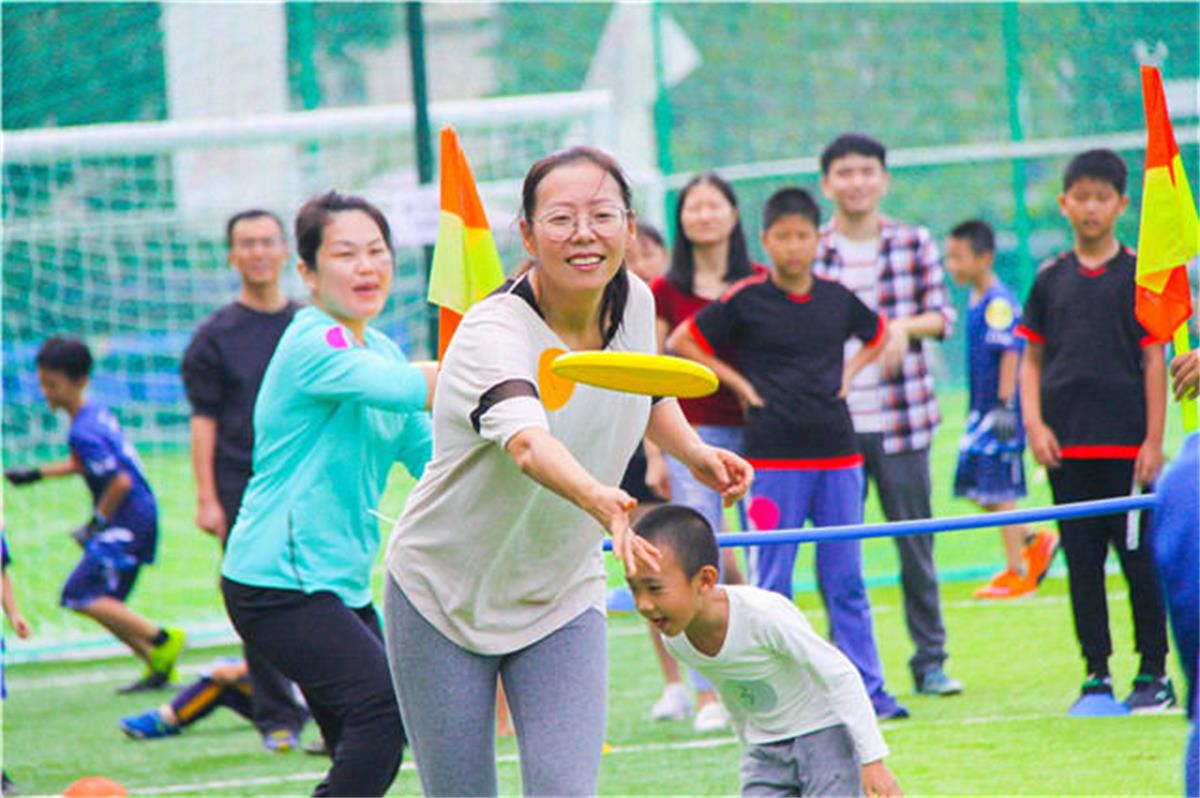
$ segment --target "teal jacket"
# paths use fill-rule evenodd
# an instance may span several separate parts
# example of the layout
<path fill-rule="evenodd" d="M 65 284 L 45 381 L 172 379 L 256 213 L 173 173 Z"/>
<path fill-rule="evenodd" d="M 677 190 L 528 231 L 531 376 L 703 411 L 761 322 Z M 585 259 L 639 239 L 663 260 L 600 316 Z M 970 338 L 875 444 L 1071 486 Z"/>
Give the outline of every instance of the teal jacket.
<path fill-rule="evenodd" d="M 349 331 L 321 310 L 311 306 L 298 312 L 284 333 L 267 368 L 254 410 L 253 474 L 228 541 L 221 574 L 244 585 L 314 592 L 332 591 L 350 608 L 370 604 L 369 576 L 379 548 L 378 520 L 372 515 L 394 462 L 401 461 L 413 476 L 420 476 L 431 455 L 431 427 L 425 407 L 427 387 L 422 371 L 410 366 L 399 348 L 384 335 L 368 328 L 363 346 L 355 343 Z"/>

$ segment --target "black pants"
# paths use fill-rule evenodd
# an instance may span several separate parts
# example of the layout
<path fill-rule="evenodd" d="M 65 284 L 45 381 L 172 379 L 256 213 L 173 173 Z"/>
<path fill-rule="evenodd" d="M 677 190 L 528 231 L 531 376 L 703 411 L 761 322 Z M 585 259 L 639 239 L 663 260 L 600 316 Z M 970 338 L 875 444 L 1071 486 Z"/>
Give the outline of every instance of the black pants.
<path fill-rule="evenodd" d="M 389 671 L 378 617 L 372 604 L 352 610 L 330 591 L 307 594 L 297 591 L 255 587 L 222 578 L 222 588 L 229 616 L 241 638 L 302 690 L 332 756 L 332 765 L 324 780 L 313 791 L 316 796 L 383 796 L 394 780 L 402 760 L 405 737 Z"/>
<path fill-rule="evenodd" d="M 251 646 L 243 645 L 243 653 L 248 666 L 252 688 L 252 721 L 262 735 L 280 729 L 287 729 L 298 734 L 308 716 L 306 709 L 295 698 L 291 682 Z M 227 526 L 231 530 L 238 514 L 243 496 L 249 480 L 249 475 L 225 466 L 218 466 L 216 485 L 219 501 L 225 514 Z"/>
<path fill-rule="evenodd" d="M 1127 515 L 1121 514 L 1059 521 L 1060 539 L 1066 560 L 1075 629 L 1090 673 L 1107 673 L 1107 662 L 1113 652 L 1109 628 L 1104 568 L 1110 544 L 1115 548 L 1127 583 L 1133 618 L 1135 647 L 1142 657 L 1141 670 L 1161 676 L 1165 663 L 1167 644 L 1164 606 L 1152 556 L 1150 512 L 1142 512 L 1139 522 L 1139 530 L 1133 549 L 1128 546 Z M 1132 490 L 1134 462 L 1130 460 L 1063 460 L 1061 467 L 1048 471 L 1055 504 L 1128 496 Z"/>

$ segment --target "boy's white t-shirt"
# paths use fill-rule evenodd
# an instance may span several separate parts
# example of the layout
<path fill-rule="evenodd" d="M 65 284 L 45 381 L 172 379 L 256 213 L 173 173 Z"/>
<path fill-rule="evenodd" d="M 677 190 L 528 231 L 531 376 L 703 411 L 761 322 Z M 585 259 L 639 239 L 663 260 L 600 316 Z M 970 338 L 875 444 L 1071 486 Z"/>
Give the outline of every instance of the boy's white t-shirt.
<path fill-rule="evenodd" d="M 536 642 L 592 607 L 604 612 L 606 578 L 600 545 L 606 530 L 587 513 L 522 473 L 504 447 L 515 434 L 530 427 L 549 430 L 588 472 L 604 485 L 618 485 L 648 422 L 652 398 L 576 384 L 565 404 L 555 408 L 548 363 L 567 346 L 547 325 L 533 303 L 525 275 L 509 288 L 476 304 L 465 315 L 443 359 L 433 404 L 433 455 L 393 531 L 386 566 L 413 606 L 442 634 L 464 648 L 482 654 L 506 654 Z M 607 350 L 655 353 L 653 297 L 641 280 L 624 275 L 630 284 L 623 321 Z"/>
<path fill-rule="evenodd" d="M 698 671 L 714 684 L 731 718 L 735 733 L 744 744 L 761 744 L 785 740 L 842 724 L 848 728 L 861 764 L 877 761 L 889 754 L 859 672 L 839 650 L 815 633 L 802 612 L 782 595 L 748 585 L 722 586 L 729 600 L 729 617 L 725 640 L 719 652 L 711 657 L 697 650 L 684 633 L 663 639 L 668 650 L 684 663 Z"/>
<path fill-rule="evenodd" d="M 853 240 L 835 233 L 834 243 L 843 265 L 839 281 L 873 311 L 879 311 L 878 284 L 880 239 Z M 846 400 L 856 431 L 860 433 L 881 432 L 883 428 L 881 385 L 882 369 L 877 359 L 866 366 L 856 375 Z M 862 348 L 862 342 L 852 338 L 845 345 L 844 357 L 847 363 Z"/>

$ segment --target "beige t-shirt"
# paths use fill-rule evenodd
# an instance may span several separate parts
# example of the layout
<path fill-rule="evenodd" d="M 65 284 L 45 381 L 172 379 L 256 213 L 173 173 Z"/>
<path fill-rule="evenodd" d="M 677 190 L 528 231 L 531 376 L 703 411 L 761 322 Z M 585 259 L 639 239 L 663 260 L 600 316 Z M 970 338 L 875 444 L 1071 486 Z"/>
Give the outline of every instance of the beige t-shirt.
<path fill-rule="evenodd" d="M 547 429 L 604 485 L 618 484 L 650 418 L 651 398 L 576 384 L 564 403 L 551 382 L 548 364 L 566 345 L 546 324 L 536 307 L 526 276 L 471 308 L 461 323 L 443 360 L 433 407 L 434 453 L 392 534 L 386 565 L 413 606 L 440 632 L 465 649 L 484 654 L 503 654 L 528 646 L 568 623 L 589 607 L 604 610 L 606 580 L 600 545 L 606 531 L 589 514 L 521 473 L 504 447 L 517 432 L 533 427 Z M 622 323 L 608 350 L 655 352 L 653 298 L 643 282 L 629 277 L 629 292 Z"/>

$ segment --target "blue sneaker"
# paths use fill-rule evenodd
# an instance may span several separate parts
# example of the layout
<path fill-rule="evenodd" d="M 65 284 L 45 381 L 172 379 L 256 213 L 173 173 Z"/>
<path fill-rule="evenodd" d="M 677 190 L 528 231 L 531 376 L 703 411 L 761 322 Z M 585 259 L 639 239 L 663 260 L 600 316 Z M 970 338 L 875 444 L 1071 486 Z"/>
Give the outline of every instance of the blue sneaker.
<path fill-rule="evenodd" d="M 909 711 L 892 696 L 883 691 L 880 695 L 873 697 L 872 701 L 876 715 L 878 720 L 892 720 L 905 719 L 910 717 Z"/>
<path fill-rule="evenodd" d="M 939 696 L 957 695 L 963 692 L 964 687 L 961 682 L 948 676 L 940 666 L 928 670 L 918 679 L 917 692 L 924 695 Z"/>
<path fill-rule="evenodd" d="M 126 735 L 134 739 L 155 739 L 180 734 L 179 728 L 168 724 L 163 720 L 157 709 L 154 709 L 141 714 L 124 717 L 119 720 L 119 726 Z"/>
<path fill-rule="evenodd" d="M 262 744 L 266 750 L 273 753 L 287 753 L 298 747 L 299 743 L 298 734 L 286 728 L 279 728 L 262 735 Z"/>

